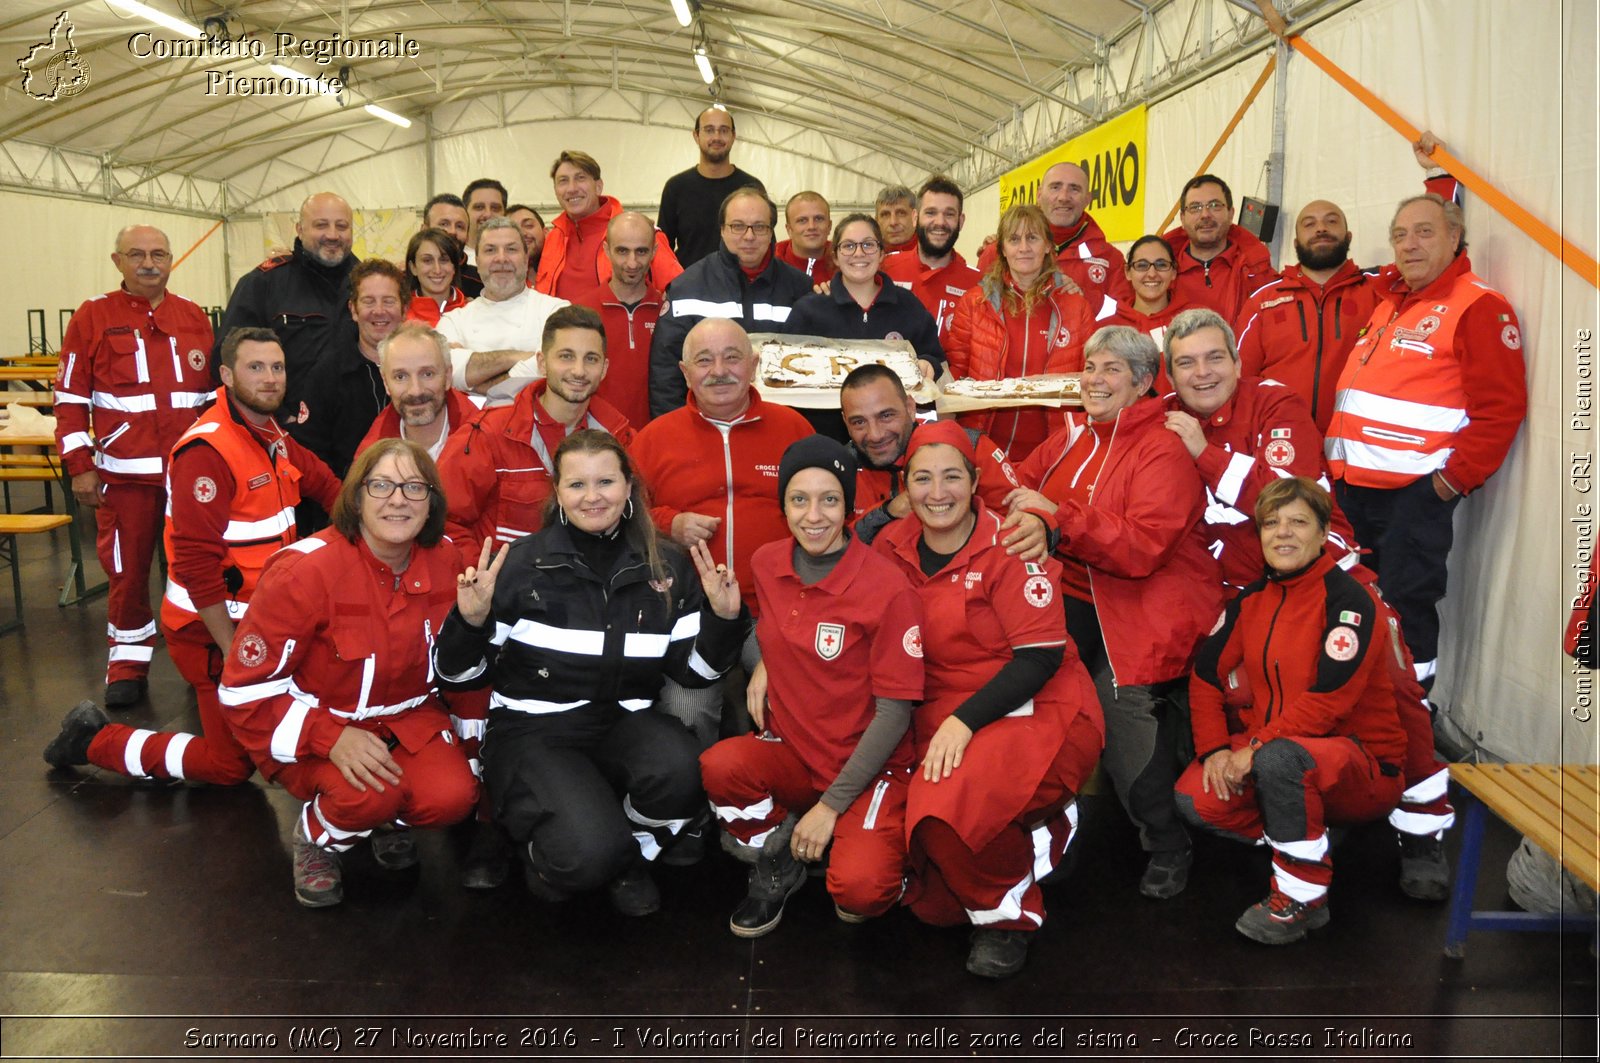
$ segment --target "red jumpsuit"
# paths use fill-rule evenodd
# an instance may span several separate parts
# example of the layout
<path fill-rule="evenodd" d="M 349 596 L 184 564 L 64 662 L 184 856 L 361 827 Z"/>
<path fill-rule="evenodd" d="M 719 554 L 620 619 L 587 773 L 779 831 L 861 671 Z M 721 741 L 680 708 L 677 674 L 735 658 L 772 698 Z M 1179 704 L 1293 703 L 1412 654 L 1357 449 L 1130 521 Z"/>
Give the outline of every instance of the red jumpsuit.
<path fill-rule="evenodd" d="M 605 328 L 607 372 L 596 394 L 617 409 L 637 431 L 649 422 L 649 357 L 654 334 L 664 298 L 661 291 L 650 287 L 639 302 L 630 307 L 622 303 L 608 285 L 603 288 L 598 307 Z"/>
<path fill-rule="evenodd" d="M 977 523 L 970 539 L 940 572 L 924 576 L 917 551 L 923 528 L 917 520 L 894 521 L 878 538 L 874 547 L 892 557 L 922 596 L 924 613 L 923 648 L 927 661 L 927 696 L 913 719 L 917 757 L 923 757 L 938 726 L 990 680 L 1018 648 L 1061 646 L 1066 650 L 1062 666 L 1034 697 L 1006 716 L 978 728 L 953 775 L 932 784 L 914 769 L 906 816 L 912 876 L 907 902 L 920 919 L 938 925 L 970 923 L 994 929 L 1035 930 L 1045 915 L 1038 879 L 1049 873 L 1068 845 L 1076 809 L 1068 807 L 1095 765 L 1104 741 L 1104 726 L 1094 687 L 1068 640 L 1058 593 L 1059 563 L 1029 564 L 1007 554 L 1001 544 L 1001 518 L 975 500 Z"/>
<path fill-rule="evenodd" d="M 341 486 L 326 465 L 284 433 L 275 421 L 258 428 L 240 419 L 224 388 L 217 390 L 217 401 L 178 442 L 168 463 L 168 515 L 165 532 L 169 569 L 161 620 L 169 655 L 181 676 L 195 688 L 202 733 L 158 732 L 112 722 L 101 729 L 89 745 L 88 760 L 99 767 L 137 777 L 163 777 L 227 785 L 242 782 L 251 774 L 251 762 L 227 725 L 216 696 L 222 653 L 198 615 L 198 609 L 221 604 L 235 623 L 245 615 L 262 568 L 274 550 L 294 539 L 293 508 L 302 497 L 311 497 L 330 510 Z"/>
<path fill-rule="evenodd" d="M 981 278 L 980 271 L 968 266 L 960 254 L 952 251 L 950 261 L 942 267 L 930 268 L 923 263 L 917 249 L 889 255 L 883 262 L 882 272 L 901 287 L 908 287 L 935 319 L 941 345 L 948 345 L 956 303 L 967 291 L 977 286 Z"/>
<path fill-rule="evenodd" d="M 56 386 L 57 445 L 68 477 L 96 470 L 103 485 L 97 516 L 97 556 L 108 578 L 107 635 L 109 650 L 106 683 L 146 678 L 157 633 L 149 595 L 150 566 L 160 535 L 164 513 L 166 457 L 212 391 L 209 357 L 213 339 L 209 318 L 197 304 L 168 292 L 156 305 L 121 288 L 84 302 L 72 316 L 64 340 Z"/>
<path fill-rule="evenodd" d="M 726 830 L 742 844 L 757 848 L 789 813 L 802 814 L 822 799 L 837 813 L 826 885 L 840 909 L 872 917 L 889 909 L 901 896 L 905 861 L 904 813 L 912 763 L 911 735 L 909 730 L 867 787 L 842 809 L 825 796 L 875 716 L 874 698 L 920 701 L 924 690 L 920 599 L 892 562 L 854 538 L 831 572 L 817 584 L 804 585 L 794 571 L 792 539 L 765 544 L 755 553 L 756 590 L 762 606 L 757 633 L 769 678 L 767 733 L 724 739 L 700 756 L 704 788 Z"/>
<path fill-rule="evenodd" d="M 1380 659 L 1385 650 L 1378 599 L 1324 553 L 1307 568 L 1287 576 L 1274 575 L 1248 588 L 1227 607 L 1216 629 L 1203 644 L 1190 685 L 1191 718 L 1197 756 L 1177 782 L 1178 800 L 1190 818 L 1219 831 L 1253 840 L 1264 838 L 1273 850 L 1273 889 L 1304 904 L 1321 904 L 1331 881 L 1332 865 L 1325 824 L 1368 821 L 1389 814 L 1399 800 L 1407 738 L 1397 715 L 1390 671 Z M 1203 760 L 1220 750 L 1242 748 L 1248 744 L 1257 748 L 1245 792 L 1225 801 L 1203 788 Z M 1252 693 L 1251 702 L 1238 710 L 1240 729 L 1230 733 L 1224 688 L 1233 669 L 1241 669 Z"/>
<path fill-rule="evenodd" d="M 391 822 L 420 827 L 447 826 L 469 816 L 477 800 L 478 784 L 452 734 L 450 715 L 437 694 L 430 658 L 434 638 L 455 601 L 455 577 L 461 569 L 459 552 L 447 539 L 429 549 L 414 544 L 408 566 L 397 573 L 375 558 L 359 535 L 353 543 L 331 527 L 276 554 L 264 575 L 250 611 L 237 630 L 219 693 L 229 724 L 263 776 L 306 802 L 300 817 L 304 837 L 325 848 L 342 852 L 379 825 Z M 401 770 L 400 784 L 357 790 L 327 757 L 345 727 L 359 727 L 384 738 Z"/>

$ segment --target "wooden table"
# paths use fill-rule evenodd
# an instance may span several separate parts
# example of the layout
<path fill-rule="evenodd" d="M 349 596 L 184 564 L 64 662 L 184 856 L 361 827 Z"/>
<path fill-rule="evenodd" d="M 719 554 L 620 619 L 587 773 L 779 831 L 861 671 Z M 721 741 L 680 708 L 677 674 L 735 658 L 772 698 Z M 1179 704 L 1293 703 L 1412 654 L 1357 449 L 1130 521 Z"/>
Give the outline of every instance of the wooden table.
<path fill-rule="evenodd" d="M 68 578 L 63 585 L 57 604 L 62 607 L 83 602 L 108 591 L 108 582 L 103 581 L 91 587 L 87 585 L 84 566 L 82 542 L 78 524 L 80 508 L 72 492 L 70 478 L 58 462 L 57 467 L 64 498 L 64 508 L 72 523 L 67 525 L 71 559 Z M 55 454 L 56 440 L 53 435 L 30 436 L 0 433 L 0 447 L 38 447 L 50 454 Z"/>
<path fill-rule="evenodd" d="M 1464 956 L 1466 935 L 1473 930 L 1530 931 L 1589 930 L 1600 941 L 1595 916 L 1534 913 L 1519 911 L 1474 911 L 1473 906 L 1487 808 L 1559 862 L 1561 866 L 1593 889 L 1600 889 L 1600 766 L 1532 764 L 1451 764 L 1450 777 L 1465 791 L 1464 824 L 1459 865 L 1452 890 L 1445 954 L 1453 959 Z"/>

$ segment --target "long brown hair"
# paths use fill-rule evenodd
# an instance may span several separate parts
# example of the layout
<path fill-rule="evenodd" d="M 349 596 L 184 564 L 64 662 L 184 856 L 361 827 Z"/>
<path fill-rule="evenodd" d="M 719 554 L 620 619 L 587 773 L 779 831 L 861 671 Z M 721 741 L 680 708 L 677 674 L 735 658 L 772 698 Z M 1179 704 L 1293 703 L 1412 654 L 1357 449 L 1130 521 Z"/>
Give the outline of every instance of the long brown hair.
<path fill-rule="evenodd" d="M 413 441 L 397 438 L 383 438 L 370 445 L 358 455 L 347 473 L 329 516 L 331 524 L 353 544 L 360 535 L 362 498 L 365 492 L 365 483 L 378 463 L 391 454 L 402 462 L 410 460 L 420 479 L 429 485 L 428 514 L 415 541 L 418 546 L 427 547 L 435 546 L 442 538 L 446 521 L 447 507 L 441 479 L 436 464 L 425 449 Z"/>
<path fill-rule="evenodd" d="M 620 522 L 620 528 L 626 542 L 637 554 L 645 559 L 655 585 L 671 605 L 671 595 L 667 581 L 670 573 L 662 557 L 659 537 L 650 516 L 648 493 L 643 481 L 622 445 L 608 432 L 596 429 L 582 429 L 568 435 L 557 448 L 551 461 L 555 471 L 553 489 L 544 511 L 543 526 L 548 527 L 560 519 L 559 488 L 562 462 L 567 455 L 576 453 L 593 454 L 610 453 L 616 457 L 622 474 L 629 484 L 629 509 Z"/>
<path fill-rule="evenodd" d="M 996 234 L 996 257 L 982 279 L 983 289 L 992 298 L 999 292 L 1005 311 L 1028 313 L 1054 290 L 1060 276 L 1048 220 L 1041 208 L 1032 203 L 1019 203 L 1008 209 L 1001 217 Z M 1025 229 L 1041 234 L 1047 248 L 1043 267 L 1032 285 L 1019 296 L 1012 291 L 1010 267 L 1005 257 L 1005 242 L 1010 235 Z"/>

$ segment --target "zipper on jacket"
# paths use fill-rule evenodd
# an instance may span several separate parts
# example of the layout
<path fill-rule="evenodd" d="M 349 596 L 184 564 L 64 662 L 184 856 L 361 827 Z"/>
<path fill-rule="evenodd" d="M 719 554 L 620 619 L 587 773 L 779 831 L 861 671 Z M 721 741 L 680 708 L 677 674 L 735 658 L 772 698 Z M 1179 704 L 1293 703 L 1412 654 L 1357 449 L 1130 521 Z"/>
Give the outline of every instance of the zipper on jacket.
<path fill-rule="evenodd" d="M 1102 645 L 1106 655 L 1107 667 L 1111 674 L 1114 700 L 1120 686 L 1115 666 L 1105 634 L 1103 623 L 1099 621 L 1099 608 L 1094 587 L 1093 567 L 1086 564 L 1085 569 L 1088 576 L 1091 594 L 1091 601 L 1095 606 Z M 1090 486 L 1091 504 L 1094 490 L 1097 485 L 1099 476 L 1111 460 L 1117 431 L 1120 426 L 1120 410 L 1113 426 L 1113 430 L 1107 442 L 1107 454 L 1096 476 L 1095 483 Z M 1088 425 L 1086 416 L 1086 430 L 1092 432 L 1093 428 Z"/>
<path fill-rule="evenodd" d="M 1269 679 L 1269 690 L 1263 724 L 1270 722 L 1273 716 L 1273 707 L 1279 698 L 1282 686 L 1281 673 L 1276 662 L 1272 662 L 1269 669 L 1270 649 L 1277 619 L 1287 599 L 1287 591 L 1280 585 L 1277 589 L 1280 596 L 1268 624 L 1267 635 L 1262 644 L 1262 674 Z"/>

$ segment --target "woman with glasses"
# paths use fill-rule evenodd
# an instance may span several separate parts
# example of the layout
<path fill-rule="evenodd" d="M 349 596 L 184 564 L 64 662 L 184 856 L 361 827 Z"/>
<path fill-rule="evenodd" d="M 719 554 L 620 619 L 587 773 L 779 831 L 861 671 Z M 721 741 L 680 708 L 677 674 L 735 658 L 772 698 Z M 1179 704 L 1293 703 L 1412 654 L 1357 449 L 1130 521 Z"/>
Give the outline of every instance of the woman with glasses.
<path fill-rule="evenodd" d="M 983 380 L 1077 372 L 1083 365 L 1083 346 L 1093 328 L 1093 311 L 1076 284 L 1059 272 L 1047 217 L 1035 204 L 1018 204 L 1002 215 L 997 234 L 998 254 L 978 285 L 967 291 L 955 307 L 946 354 L 953 377 Z M 960 421 L 993 439 L 1014 463 L 1023 460 L 1063 421 L 1059 412 L 1037 407 L 961 414 Z"/>
<path fill-rule="evenodd" d="M 705 687 L 715 683 L 736 658 L 748 625 L 734 572 L 714 562 L 704 543 L 696 543 L 689 555 L 655 533 L 643 484 L 623 446 L 607 432 L 585 428 L 566 437 L 553 456 L 555 492 L 546 507 L 542 530 L 503 547 L 491 564 L 489 543 L 460 578 L 456 605 L 440 631 L 435 660 L 440 678 L 451 685 L 493 687 L 483 746 L 483 776 L 496 819 L 520 850 L 528 890 L 544 901 L 559 901 L 604 887 L 619 914 L 643 917 L 661 904 L 647 866 L 708 815 L 697 763 L 700 746 L 689 730 L 655 706 L 665 676 L 687 687 Z"/>
<path fill-rule="evenodd" d="M 405 319 L 436 327 L 443 314 L 465 305 L 468 300 L 454 282 L 466 260 L 463 251 L 452 235 L 440 229 L 423 229 L 412 237 L 408 244 L 405 261 L 407 277 L 412 294 Z"/>
<path fill-rule="evenodd" d="M 344 895 L 339 855 L 371 834 L 379 866 L 399 870 L 417 863 L 409 832 L 385 832 L 386 826 L 446 827 L 470 815 L 478 797 L 478 783 L 452 733 L 450 713 L 438 694 L 429 653 L 455 598 L 460 553 L 444 536 L 445 502 L 435 464 L 423 448 L 409 441 L 385 438 L 358 455 L 331 510 L 331 526 L 278 552 L 269 563 L 223 664 L 219 695 L 228 723 L 263 775 L 304 802 L 292 836 L 295 899 L 309 908 L 338 904 Z"/>
<path fill-rule="evenodd" d="M 862 213 L 852 213 L 835 226 L 832 248 L 836 271 L 825 293 L 813 293 L 797 302 L 787 322 L 788 333 L 839 339 L 904 339 L 914 347 L 922 372 L 930 381 L 938 376 L 946 361 L 934 318 L 908 288 L 901 288 L 881 272 L 886 247 L 877 221 Z"/>
<path fill-rule="evenodd" d="M 1176 258 L 1171 246 L 1162 236 L 1150 234 L 1142 237 L 1133 244 L 1127 257 L 1126 274 L 1134 293 L 1132 303 L 1108 300 L 1095 323 L 1097 327 L 1125 325 L 1150 335 L 1158 347 L 1162 346 L 1166 328 L 1177 314 L 1189 305 L 1174 293 L 1173 286 L 1176 276 Z M 1159 363 L 1155 384 L 1156 393 L 1163 396 L 1172 390 L 1164 365 Z"/>

